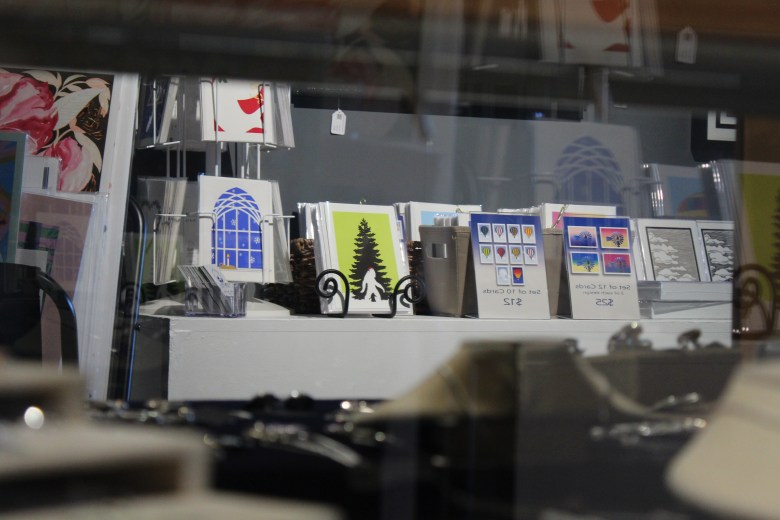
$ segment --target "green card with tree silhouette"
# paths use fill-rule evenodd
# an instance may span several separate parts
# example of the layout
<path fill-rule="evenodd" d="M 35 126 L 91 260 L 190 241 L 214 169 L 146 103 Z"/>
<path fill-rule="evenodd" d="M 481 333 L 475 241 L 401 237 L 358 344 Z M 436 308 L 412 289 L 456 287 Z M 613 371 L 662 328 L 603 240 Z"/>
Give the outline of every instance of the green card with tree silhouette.
<path fill-rule="evenodd" d="M 350 313 L 381 313 L 390 311 L 390 299 L 397 282 L 408 273 L 407 263 L 402 256 L 402 248 L 395 209 L 391 206 L 378 206 L 323 203 L 323 216 L 326 221 L 331 264 L 323 267 L 339 270 L 344 274 L 350 284 L 350 298 L 349 309 Z M 412 308 L 399 305 L 398 313 L 410 313 Z"/>

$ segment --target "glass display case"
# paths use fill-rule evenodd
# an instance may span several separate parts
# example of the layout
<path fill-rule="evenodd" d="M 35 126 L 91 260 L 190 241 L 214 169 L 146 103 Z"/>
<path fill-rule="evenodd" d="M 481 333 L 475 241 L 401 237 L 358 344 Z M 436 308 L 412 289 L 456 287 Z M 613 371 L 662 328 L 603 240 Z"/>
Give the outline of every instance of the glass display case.
<path fill-rule="evenodd" d="M 45 362 L 66 365 L 57 315 L 66 304 L 78 325 L 78 364 L 93 420 L 146 422 L 207 430 L 207 444 L 224 456 L 216 471 L 218 487 L 337 505 L 347 518 L 573 518 L 590 515 L 674 518 L 743 510 L 685 486 L 684 470 L 667 478 L 674 459 L 704 430 L 734 369 L 749 362 L 771 367 L 777 323 L 777 121 L 780 57 L 776 49 L 779 12 L 769 0 L 732 5 L 664 0 L 485 0 L 473 3 L 439 0 L 50 1 L 12 1 L 0 7 L 6 27 L 0 36 L 0 132 L 26 136 L 24 154 L 3 154 L 2 186 L 12 247 L 3 250 L 5 262 L 31 265 L 58 286 L 60 301 L 45 301 L 34 336 L 2 338 L 11 356 L 32 350 Z M 443 313 L 425 291 L 459 303 Z M 434 240 L 417 225 L 449 229 Z M 318 296 L 316 288 L 329 283 L 336 293 Z M 7 286 L 0 303 L 15 306 Z M 322 274 L 340 269 L 342 282 Z"/>

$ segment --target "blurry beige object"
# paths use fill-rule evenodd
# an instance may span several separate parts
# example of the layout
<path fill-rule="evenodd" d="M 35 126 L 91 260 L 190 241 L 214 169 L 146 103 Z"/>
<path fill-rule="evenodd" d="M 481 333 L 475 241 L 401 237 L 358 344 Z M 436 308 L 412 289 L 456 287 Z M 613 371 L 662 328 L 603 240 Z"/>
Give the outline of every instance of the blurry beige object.
<path fill-rule="evenodd" d="M 86 519 L 179 520 L 212 520 L 218 518 L 234 520 L 335 520 L 342 518 L 335 509 L 321 505 L 270 498 L 260 498 L 227 493 L 206 492 L 192 495 L 158 496 L 131 499 L 125 498 L 99 501 L 96 503 L 73 505 L 48 509 L 38 509 L 3 515 L 4 520 L 37 520 Z"/>
<path fill-rule="evenodd" d="M 375 412 L 369 415 L 357 416 L 358 420 L 368 421 L 417 417 L 438 417 L 450 415 L 464 415 L 488 417 L 507 416 L 513 412 L 515 379 L 514 356 L 515 344 L 508 342 L 477 342 L 463 345 L 454 356 L 418 385 L 396 399 L 387 401 L 376 407 Z"/>
<path fill-rule="evenodd" d="M 703 510 L 724 518 L 755 519 L 780 519 L 780 495 L 776 486 L 780 479 L 780 361 L 764 361 L 744 364 L 733 375 L 707 426 L 672 460 L 667 473 L 667 484 L 676 495 Z"/>
<path fill-rule="evenodd" d="M 0 357 L 0 402 L 5 405 L 0 413 L 0 421 L 12 421 L 18 419 L 14 414 L 33 406 L 50 416 L 59 419 L 73 419 L 82 416 L 85 391 L 82 379 L 77 370 L 65 368 L 61 370 L 51 367 L 42 367 L 41 363 L 12 361 Z"/>

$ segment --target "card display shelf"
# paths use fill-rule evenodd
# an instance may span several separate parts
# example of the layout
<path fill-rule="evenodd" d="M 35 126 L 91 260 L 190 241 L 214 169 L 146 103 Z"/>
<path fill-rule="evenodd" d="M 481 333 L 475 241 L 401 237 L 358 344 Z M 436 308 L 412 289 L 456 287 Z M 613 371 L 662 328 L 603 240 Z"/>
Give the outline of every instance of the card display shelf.
<path fill-rule="evenodd" d="M 483 340 L 575 339 L 586 355 L 606 354 L 609 338 L 629 322 L 622 320 L 557 320 L 473 319 L 426 316 L 401 316 L 388 320 L 369 317 L 331 318 L 320 316 L 221 318 L 142 315 L 134 363 L 131 398 L 136 399 L 163 397 L 173 400 L 245 400 L 268 392 L 284 398 L 294 392 L 305 393 L 317 399 L 391 399 L 413 387 L 449 359 L 463 342 Z M 701 330 L 700 344 L 715 342 L 731 345 L 731 321 L 722 319 L 700 320 L 642 320 L 643 338 L 651 340 L 655 349 L 676 347 L 678 334 L 695 329 Z"/>

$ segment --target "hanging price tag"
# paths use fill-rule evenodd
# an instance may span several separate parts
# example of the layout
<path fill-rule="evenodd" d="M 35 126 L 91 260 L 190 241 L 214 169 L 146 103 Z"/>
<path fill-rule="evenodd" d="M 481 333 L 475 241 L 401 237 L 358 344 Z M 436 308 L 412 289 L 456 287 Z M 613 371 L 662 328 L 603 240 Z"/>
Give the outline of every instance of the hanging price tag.
<path fill-rule="evenodd" d="M 697 48 L 697 35 L 691 26 L 687 26 L 678 33 L 676 53 L 676 60 L 681 63 L 694 64 L 696 60 Z"/>
<path fill-rule="evenodd" d="M 346 127 L 346 114 L 339 109 L 332 114 L 331 128 L 331 134 L 336 135 L 344 135 Z"/>

